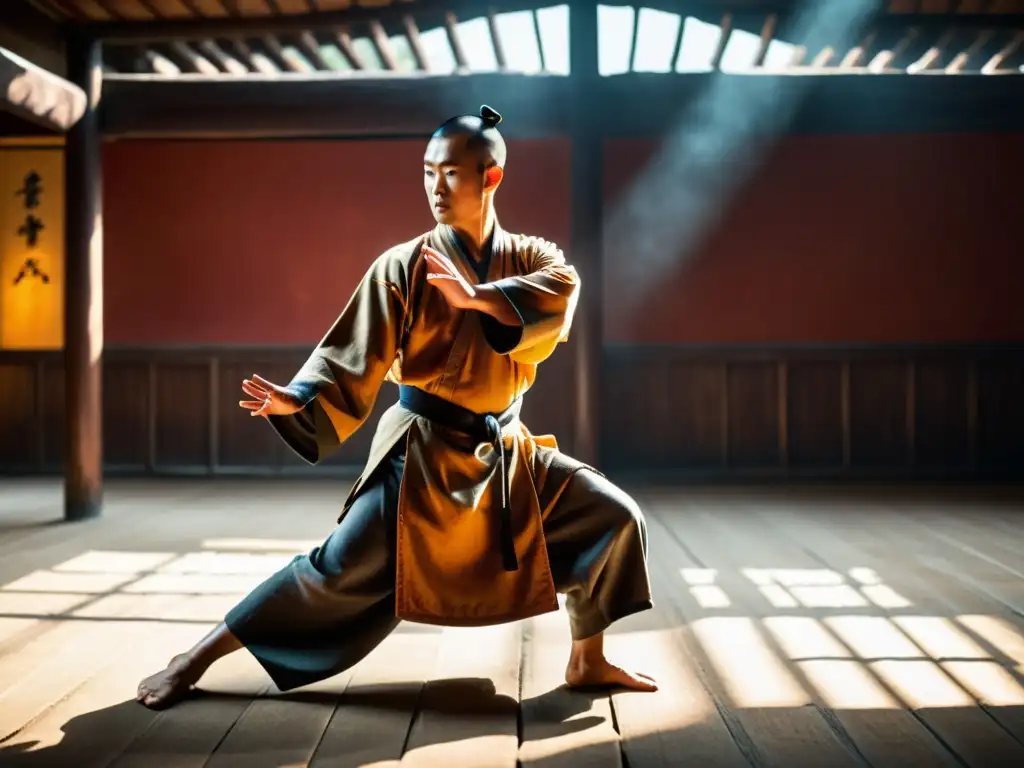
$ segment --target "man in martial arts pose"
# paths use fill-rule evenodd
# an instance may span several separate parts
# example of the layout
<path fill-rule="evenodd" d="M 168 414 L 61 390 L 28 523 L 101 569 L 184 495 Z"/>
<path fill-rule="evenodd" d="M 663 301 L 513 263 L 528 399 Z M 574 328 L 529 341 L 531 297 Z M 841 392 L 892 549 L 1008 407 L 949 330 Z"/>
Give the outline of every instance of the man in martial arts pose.
<path fill-rule="evenodd" d="M 256 376 L 242 384 L 249 398 L 239 405 L 266 419 L 290 447 L 312 464 L 321 461 L 366 421 L 384 380 L 399 384 L 399 401 L 381 416 L 365 468 L 349 495 L 336 528 L 322 545 L 297 558 L 246 596 L 209 636 L 138 686 L 138 701 L 155 708 L 169 705 L 186 693 L 216 659 L 243 647 L 254 655 L 280 690 L 290 690 L 337 674 L 359 662 L 403 620 L 452 626 L 480 626 L 524 619 L 557 609 L 557 592 L 564 593 L 573 637 L 565 679 L 570 687 L 615 686 L 654 691 L 652 679 L 614 667 L 603 655 L 603 631 L 616 620 L 651 607 L 645 522 L 635 502 L 598 472 L 562 454 L 551 436 L 533 436 L 518 419 L 522 398 L 535 379 L 537 368 L 568 335 L 579 292 L 579 278 L 554 243 L 502 230 L 493 207 L 503 175 L 507 149 L 496 127 L 501 116 L 485 105 L 478 116 L 453 117 L 432 134 L 424 156 L 424 185 L 437 225 L 429 233 L 388 250 L 374 261 L 340 316 L 291 383 L 282 387 Z"/>

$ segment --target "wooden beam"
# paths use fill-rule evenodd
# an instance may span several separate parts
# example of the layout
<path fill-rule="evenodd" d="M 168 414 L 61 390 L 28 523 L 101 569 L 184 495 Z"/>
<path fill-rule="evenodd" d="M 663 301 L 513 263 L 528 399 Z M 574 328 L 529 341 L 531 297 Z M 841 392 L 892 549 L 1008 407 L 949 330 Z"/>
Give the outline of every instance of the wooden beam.
<path fill-rule="evenodd" d="M 316 36 L 311 32 L 305 31 L 300 33 L 296 36 L 295 43 L 298 50 L 307 61 L 311 64 L 314 69 L 321 71 L 327 71 L 331 69 L 322 58 Z"/>
<path fill-rule="evenodd" d="M 1019 49 L 1024 40 L 1024 32 L 1018 32 L 1014 36 L 1000 51 L 986 62 L 981 68 L 981 72 L 985 74 L 993 74 L 999 71 L 1000 67 Z"/>
<path fill-rule="evenodd" d="M 396 57 L 387 34 L 382 24 L 377 20 L 372 20 L 369 25 L 371 41 L 385 69 L 392 71 L 398 70 L 398 65 Z"/>
<path fill-rule="evenodd" d="M 231 47 L 239 60 L 252 71 L 268 75 L 276 74 L 278 71 L 270 61 L 264 57 L 255 55 L 247 41 L 239 38 L 235 38 L 226 40 L 226 44 Z"/>
<path fill-rule="evenodd" d="M 801 105 L 787 130 L 791 133 L 879 131 L 1024 130 L 1024 76 L 988 77 L 978 74 L 931 77 L 884 74 L 866 76 L 861 68 L 824 76 L 756 74 L 714 78 L 714 74 L 632 74 L 594 80 L 582 91 L 577 78 L 539 75 L 479 74 L 457 76 L 308 75 L 285 74 L 182 79 L 152 75 L 108 75 L 104 81 L 104 134 L 109 137 L 255 137 L 427 135 L 449 115 L 471 111 L 481 103 L 492 103 L 507 117 L 502 130 L 509 137 L 568 136 L 572 129 L 574 102 L 600 111 L 589 129 L 614 137 L 659 137 L 677 123 L 689 103 L 707 93 L 713 82 L 717 94 L 743 102 L 763 98 L 764 90 Z"/>
<path fill-rule="evenodd" d="M 537 12 L 535 9 L 531 14 L 532 24 L 532 31 L 536 42 L 540 60 L 540 71 L 547 71 L 547 66 L 543 42 L 540 32 L 540 24 Z"/>
<path fill-rule="evenodd" d="M 152 49 L 147 48 L 139 50 L 140 64 L 148 65 L 151 71 L 157 74 L 172 76 L 181 73 L 180 67 L 167 57 L 161 55 Z"/>
<path fill-rule="evenodd" d="M 507 58 L 504 47 L 497 25 L 496 13 L 491 8 L 488 13 L 488 26 L 489 34 L 495 54 L 497 66 L 499 70 L 504 71 L 508 69 L 507 64 Z"/>
<path fill-rule="evenodd" d="M 251 70 L 245 63 L 227 54 L 214 39 L 204 39 L 195 42 L 197 50 L 222 71 L 227 73 L 241 76 L 246 74 Z"/>
<path fill-rule="evenodd" d="M 210 78 L 170 78 L 151 75 L 111 75 L 104 80 L 104 134 L 110 137 L 246 137 L 428 135 L 449 116 L 474 110 L 482 103 L 493 103 L 504 115 L 503 132 L 508 137 L 566 135 L 572 78 L 540 75 L 486 74 L 459 76 L 414 75 L 370 77 L 280 73 L 275 76 L 251 75 L 243 79 L 222 75 Z"/>
<path fill-rule="evenodd" d="M 868 54 L 871 50 L 878 33 L 877 30 L 871 29 L 858 45 L 848 51 L 839 64 L 840 68 L 851 68 L 861 65 L 868 60 Z"/>
<path fill-rule="evenodd" d="M 364 62 L 355 49 L 351 35 L 347 27 L 343 26 L 334 31 L 335 40 L 339 50 L 350 66 L 354 70 L 364 70 L 366 67 Z"/>
<path fill-rule="evenodd" d="M 960 52 L 955 55 L 950 63 L 946 66 L 945 71 L 948 74 L 961 73 L 966 69 L 972 58 L 977 56 L 991 40 L 995 34 L 993 30 L 987 30 L 976 33 L 975 38 L 967 49 Z"/>
<path fill-rule="evenodd" d="M 0 103 L 5 103 L 8 109 L 19 116 L 47 129 L 63 133 L 77 123 L 86 110 L 86 94 L 81 88 L 63 78 L 36 66 L 4 48 L 0 48 Z"/>
<path fill-rule="evenodd" d="M 100 516 L 102 504 L 102 393 L 103 325 L 102 287 L 103 264 L 101 180 L 101 142 L 98 109 L 100 99 L 102 58 L 101 45 L 94 40 L 74 35 L 68 40 L 68 71 L 71 78 L 86 95 L 87 103 L 82 117 L 68 133 L 65 148 L 66 209 L 65 220 L 65 273 L 64 358 L 66 410 L 66 458 L 64 500 L 64 516 L 69 522 Z"/>
<path fill-rule="evenodd" d="M 255 37 L 267 34 L 282 34 L 347 25 L 364 24 L 377 19 L 388 28 L 398 25 L 404 15 L 412 12 L 421 23 L 428 18 L 442 19 L 444 14 L 450 12 L 462 19 L 485 17 L 488 11 L 487 6 L 478 0 L 418 0 L 414 5 L 404 2 L 393 2 L 385 6 L 356 6 L 337 11 L 324 11 L 301 14 L 266 15 L 255 17 L 232 15 L 217 18 L 185 19 L 149 21 L 116 21 L 94 22 L 87 25 L 90 32 L 108 42 L 164 41 L 170 39 L 192 39 L 200 37 Z M 551 0 L 502 0 L 498 6 L 499 11 L 535 10 L 551 5 Z"/>
<path fill-rule="evenodd" d="M 956 36 L 956 30 L 951 28 L 947 28 L 938 40 L 927 50 L 923 56 L 907 67 L 907 73 L 917 73 L 926 71 L 934 65 L 938 63 Z M 896 55 L 895 49 L 892 55 Z"/>
<path fill-rule="evenodd" d="M 194 72 L 209 76 L 218 74 L 220 70 L 215 63 L 209 60 L 198 52 L 188 43 L 175 39 L 167 44 L 168 57 L 181 68 L 183 72 Z"/>
<path fill-rule="evenodd" d="M 261 40 L 252 40 L 252 47 L 262 53 L 284 72 L 295 72 L 300 73 L 312 71 L 312 65 L 307 66 L 285 55 L 284 48 L 276 36 L 268 34 L 263 36 Z"/>
<path fill-rule="evenodd" d="M 592 97 L 600 103 L 617 105 L 614 110 L 605 110 L 599 123 L 606 138 L 659 136 L 678 127 L 688 105 L 715 89 L 716 96 L 726 103 L 753 103 L 771 92 L 779 102 L 800 104 L 785 132 L 793 134 L 894 132 L 1011 131 L 1024 129 L 1024 76 L 995 77 L 978 74 L 951 76 L 915 77 L 900 73 L 865 75 L 862 70 L 836 70 L 833 74 L 800 76 L 781 74 L 736 75 L 725 78 L 703 73 L 674 75 L 632 74 L 603 79 Z"/>
<path fill-rule="evenodd" d="M 580 274 L 582 291 L 572 330 L 574 348 L 574 417 L 573 452 L 580 461 L 597 467 L 601 462 L 600 426 L 602 421 L 601 381 L 603 366 L 603 282 L 602 235 L 604 202 L 603 135 L 598 127 L 606 110 L 597 97 L 602 80 L 598 73 L 598 25 L 596 4 L 585 6 L 581 5 L 570 12 L 570 67 L 573 77 L 564 79 L 572 84 L 569 101 L 571 106 L 566 123 L 571 133 L 571 181 L 570 242 L 567 249 L 572 263 Z"/>
<path fill-rule="evenodd" d="M 720 70 L 722 60 L 733 30 L 733 19 L 732 14 L 727 13 L 721 18 L 720 27 L 720 35 L 711 59 L 711 68 L 715 70 Z"/>
<path fill-rule="evenodd" d="M 449 44 L 451 48 L 456 65 L 456 71 L 468 71 L 468 62 L 459 34 L 457 26 L 458 20 L 456 14 L 448 11 L 445 15 L 445 27 Z"/>
<path fill-rule="evenodd" d="M 763 67 L 770 45 L 774 38 L 776 26 L 778 18 L 776 14 L 770 14 L 765 20 L 761 31 L 759 47 L 753 63 L 753 67 Z"/>
<path fill-rule="evenodd" d="M 420 35 L 419 29 L 414 17 L 409 14 L 403 15 L 402 22 L 404 31 L 417 65 L 418 70 L 425 72 L 431 72 L 430 62 Z"/>
<path fill-rule="evenodd" d="M 835 57 L 835 52 L 831 47 L 827 47 L 818 52 L 818 54 L 812 59 L 810 67 L 817 69 L 826 67 Z"/>

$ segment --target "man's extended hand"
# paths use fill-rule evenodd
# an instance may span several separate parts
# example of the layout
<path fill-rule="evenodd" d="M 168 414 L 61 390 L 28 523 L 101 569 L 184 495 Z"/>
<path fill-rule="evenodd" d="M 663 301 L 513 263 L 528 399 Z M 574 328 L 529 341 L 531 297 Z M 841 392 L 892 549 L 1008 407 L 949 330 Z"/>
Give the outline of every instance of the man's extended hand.
<path fill-rule="evenodd" d="M 518 314 L 505 296 L 494 285 L 487 283 L 474 286 L 467 281 L 447 256 L 425 245 L 422 250 L 428 264 L 427 280 L 441 291 L 451 307 L 464 310 L 475 310 L 491 316 L 507 326 L 520 326 L 522 322 Z"/>
<path fill-rule="evenodd" d="M 251 416 L 291 415 L 302 409 L 302 405 L 291 392 L 254 374 L 251 380 L 247 379 L 242 382 L 242 389 L 256 400 L 240 400 L 239 405 L 243 408 L 249 410 Z"/>
<path fill-rule="evenodd" d="M 464 277 L 449 257 L 425 245 L 422 251 L 428 266 L 427 280 L 442 293 L 450 306 L 459 309 L 467 309 L 471 308 L 476 292 L 474 288 Z"/>

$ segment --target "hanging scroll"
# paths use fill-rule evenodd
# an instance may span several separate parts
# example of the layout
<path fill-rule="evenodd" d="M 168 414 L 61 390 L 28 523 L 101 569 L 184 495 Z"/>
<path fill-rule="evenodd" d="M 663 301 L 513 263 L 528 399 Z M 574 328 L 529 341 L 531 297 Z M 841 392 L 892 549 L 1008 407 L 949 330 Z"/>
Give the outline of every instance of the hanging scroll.
<path fill-rule="evenodd" d="M 64 178 L 63 147 L 58 141 L 0 140 L 0 349 L 60 349 L 63 344 L 64 202 Z"/>

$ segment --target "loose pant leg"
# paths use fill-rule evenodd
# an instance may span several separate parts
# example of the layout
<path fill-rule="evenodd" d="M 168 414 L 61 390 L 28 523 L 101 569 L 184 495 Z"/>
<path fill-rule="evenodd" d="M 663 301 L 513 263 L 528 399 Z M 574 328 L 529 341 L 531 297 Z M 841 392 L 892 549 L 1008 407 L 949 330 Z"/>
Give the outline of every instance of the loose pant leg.
<path fill-rule="evenodd" d="M 648 548 L 646 522 L 636 502 L 627 494 L 601 475 L 588 469 L 582 469 L 575 472 L 545 519 L 544 530 L 556 589 L 565 595 L 573 640 L 583 639 L 602 632 L 615 621 L 653 606 L 647 563 Z"/>
<path fill-rule="evenodd" d="M 395 562 L 398 495 L 404 463 L 404 441 L 400 441 L 399 448 L 384 460 L 324 544 L 300 556 L 262 583 L 229 612 L 225 620 L 227 627 L 255 657 L 281 691 L 288 690 L 334 676 L 357 663 L 386 638 L 399 623 L 395 615 Z"/>

